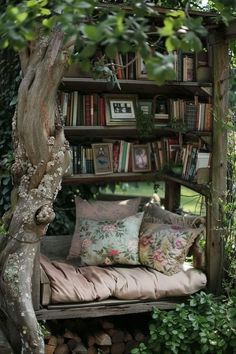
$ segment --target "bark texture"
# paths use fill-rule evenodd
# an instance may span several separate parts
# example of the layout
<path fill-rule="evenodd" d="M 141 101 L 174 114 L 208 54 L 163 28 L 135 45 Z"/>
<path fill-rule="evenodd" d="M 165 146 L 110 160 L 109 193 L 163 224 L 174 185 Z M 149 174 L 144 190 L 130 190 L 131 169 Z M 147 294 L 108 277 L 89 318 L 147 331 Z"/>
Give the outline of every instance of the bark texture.
<path fill-rule="evenodd" d="M 2 298 L 1 308 L 19 332 L 21 341 L 21 349 L 15 349 L 16 352 L 36 354 L 44 354 L 44 343 L 40 328 L 36 319 L 32 302 L 32 276 L 35 258 L 40 246 L 40 241 L 45 234 L 48 225 L 54 218 L 53 203 L 60 188 L 62 177 L 69 165 L 70 155 L 69 145 L 65 139 L 59 109 L 57 105 L 57 90 L 67 64 L 67 54 L 63 50 L 63 34 L 59 29 L 52 32 L 50 36 L 46 37 L 41 36 L 20 54 L 22 73 L 22 81 L 19 88 L 17 108 L 13 120 L 13 140 L 15 151 L 15 162 L 12 168 L 14 187 L 12 202 L 13 206 L 9 219 L 9 226 L 8 233 L 2 240 L 0 258 L 1 271 L 0 286 Z"/>

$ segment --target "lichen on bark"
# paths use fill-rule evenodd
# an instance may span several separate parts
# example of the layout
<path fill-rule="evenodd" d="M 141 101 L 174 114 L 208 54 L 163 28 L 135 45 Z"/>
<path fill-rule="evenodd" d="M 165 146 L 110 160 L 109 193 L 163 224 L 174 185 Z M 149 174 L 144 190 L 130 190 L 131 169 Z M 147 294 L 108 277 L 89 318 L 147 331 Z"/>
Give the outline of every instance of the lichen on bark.
<path fill-rule="evenodd" d="M 62 178 L 69 165 L 70 159 L 70 149 L 65 137 L 57 102 L 57 90 L 67 64 L 68 53 L 64 52 L 64 35 L 58 28 L 45 38 L 40 33 L 38 38 L 20 53 L 22 72 L 22 79 L 18 93 L 18 103 L 13 119 L 13 140 L 15 155 L 15 161 L 12 167 L 12 172 L 14 203 L 8 217 L 7 227 L 8 231 L 0 245 L 0 264 L 1 268 L 0 289 L 3 300 L 1 304 L 1 309 L 18 330 L 21 341 L 21 348 L 14 348 L 16 352 L 36 354 L 44 354 L 43 338 L 35 314 L 32 301 L 32 278 L 35 258 L 39 251 L 40 241 L 44 235 L 50 222 L 54 219 L 53 203 L 61 186 Z"/>

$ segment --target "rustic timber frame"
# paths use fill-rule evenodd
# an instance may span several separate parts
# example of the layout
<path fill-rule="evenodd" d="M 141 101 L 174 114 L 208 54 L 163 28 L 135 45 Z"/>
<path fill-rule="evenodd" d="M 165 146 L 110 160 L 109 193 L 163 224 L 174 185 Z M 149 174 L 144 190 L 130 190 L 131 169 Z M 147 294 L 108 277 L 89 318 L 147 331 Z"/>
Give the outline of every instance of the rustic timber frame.
<path fill-rule="evenodd" d="M 223 230 L 222 225 L 223 217 L 222 202 L 226 201 L 227 185 L 227 161 L 226 157 L 227 141 L 227 132 L 224 128 L 224 123 L 227 118 L 228 104 L 228 80 L 229 72 L 228 35 L 232 36 L 232 29 L 230 26 L 226 32 L 225 28 L 216 28 L 209 34 L 209 42 L 212 52 L 213 64 L 213 85 L 212 89 L 214 117 L 214 121 L 212 135 L 212 155 L 211 180 L 208 193 L 206 193 L 207 225 L 206 254 L 206 271 L 208 279 L 208 290 L 218 295 L 221 290 L 221 286 L 223 270 Z M 47 279 L 40 269 L 39 262 L 39 257 L 37 257 L 34 276 L 34 303 L 37 319 L 51 319 L 83 317 L 97 317 L 101 316 L 151 311 L 154 306 L 164 309 L 169 309 L 174 307 L 177 302 L 182 300 L 165 299 L 160 301 L 127 301 L 113 300 L 83 304 L 52 305 L 45 308 L 41 307 L 43 300 L 40 296 L 40 277 L 45 280 L 45 284 L 42 280 L 41 287 L 50 287 Z M 42 242 L 42 252 L 45 251 L 54 258 L 58 256 L 62 257 L 66 255 L 65 250 L 69 247 L 71 236 L 48 237 L 48 238 Z M 178 208 L 180 203 L 180 191 L 181 183 L 174 178 L 166 178 L 166 183 L 164 203 L 167 210 L 174 210 Z M 57 249 L 57 255 L 51 250 Z M 191 186 L 183 182 L 183 185 Z M 87 183 L 92 183 L 88 179 Z"/>

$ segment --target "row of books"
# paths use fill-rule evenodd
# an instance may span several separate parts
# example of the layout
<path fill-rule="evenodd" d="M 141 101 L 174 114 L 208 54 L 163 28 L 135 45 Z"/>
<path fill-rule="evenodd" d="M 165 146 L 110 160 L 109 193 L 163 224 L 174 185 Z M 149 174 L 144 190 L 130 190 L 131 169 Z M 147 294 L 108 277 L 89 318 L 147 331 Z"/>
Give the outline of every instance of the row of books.
<path fill-rule="evenodd" d="M 173 99 L 169 100 L 170 117 L 171 117 L 178 121 L 183 121 L 187 129 L 187 130 L 206 131 L 211 131 L 212 129 L 213 118 L 212 105 L 211 103 L 200 102 L 199 103 L 197 99 L 195 100 Z"/>
<path fill-rule="evenodd" d="M 118 79 L 148 79 L 144 61 L 138 53 L 135 57 L 134 53 L 129 53 L 124 55 L 117 53 L 115 57 L 111 62 L 114 63 L 114 69 L 116 73 Z M 186 53 L 179 50 L 173 52 L 175 59 L 174 63 L 174 67 L 176 74 L 176 80 L 183 82 L 189 82 L 196 81 L 197 74 L 197 67 L 199 64 L 198 58 L 195 53 Z"/>
<path fill-rule="evenodd" d="M 177 138 L 164 137 L 156 141 L 143 144 L 139 144 L 121 140 L 117 140 L 90 145 L 86 144 L 79 144 L 72 147 L 72 155 L 71 174 L 114 173 L 141 172 L 169 170 L 175 166 L 182 166 L 181 177 L 186 180 L 196 182 L 196 172 L 202 168 L 210 168 L 211 153 L 193 144 L 180 145 Z M 99 171 L 98 163 L 102 163 L 102 167 Z M 101 154 L 99 158 L 97 153 Z"/>
<path fill-rule="evenodd" d="M 182 174 L 182 178 L 189 181 L 193 181 L 193 183 L 196 179 L 196 172 L 200 169 L 205 168 L 209 168 L 211 164 L 211 153 L 208 151 L 201 149 L 197 146 L 193 144 L 188 144 L 182 148 L 182 159 L 183 165 Z"/>
<path fill-rule="evenodd" d="M 114 58 L 112 59 L 107 58 L 102 52 L 98 52 L 91 61 L 95 63 L 95 69 L 98 62 L 99 64 L 107 66 L 114 71 L 116 75 L 119 80 L 131 80 L 148 79 L 144 60 L 142 58 L 139 53 L 132 53 L 132 52 L 124 54 L 117 52 Z M 187 82 L 195 81 L 199 78 L 197 74 L 199 67 L 209 67 L 208 59 L 208 55 L 207 51 L 202 51 L 198 53 L 188 53 L 179 50 L 173 52 L 175 60 L 174 61 L 174 67 L 176 74 L 176 81 Z M 76 66 L 71 68 L 65 76 L 89 77 L 89 74 L 83 73 Z M 161 47 L 158 47 L 157 50 L 165 55 L 165 50 Z"/>
<path fill-rule="evenodd" d="M 112 143 L 108 143 L 94 144 L 90 145 L 84 144 L 73 145 L 71 148 L 72 152 L 71 173 L 76 174 L 85 174 L 96 173 L 97 169 L 97 158 L 96 151 L 100 151 L 99 145 L 104 153 L 103 160 L 103 171 L 109 173 L 133 172 L 132 160 L 132 156 L 131 149 L 132 143 L 122 140 L 117 140 Z M 150 155 L 146 157 L 150 160 Z M 147 148 L 149 147 L 149 144 L 146 144 Z"/>
<path fill-rule="evenodd" d="M 72 92 L 60 92 L 59 99 L 63 117 L 66 126 L 102 126 L 106 125 L 105 118 L 105 101 L 104 96 L 96 94 L 88 94 L 82 95 L 77 92 L 79 91 L 74 91 Z"/>
<path fill-rule="evenodd" d="M 178 99 L 170 98 L 172 99 L 163 98 L 161 96 L 153 99 L 143 100 L 134 99 L 133 104 L 138 106 L 133 108 L 136 112 L 140 109 L 153 118 L 156 125 L 169 126 L 171 121 L 181 121 L 186 126 L 187 130 L 207 131 L 211 131 L 212 127 L 212 104 L 208 103 L 198 102 L 197 98 L 194 100 Z M 63 115 L 66 126 L 105 126 L 107 123 L 107 111 L 108 109 L 105 96 L 94 93 L 95 94 L 87 94 L 83 95 L 78 93 L 78 91 L 71 92 L 61 92 L 59 97 Z M 126 98 L 130 99 L 130 95 L 122 95 L 124 102 Z M 124 124 L 123 120 L 115 122 L 118 124 Z M 135 120 L 131 123 L 135 125 Z"/>

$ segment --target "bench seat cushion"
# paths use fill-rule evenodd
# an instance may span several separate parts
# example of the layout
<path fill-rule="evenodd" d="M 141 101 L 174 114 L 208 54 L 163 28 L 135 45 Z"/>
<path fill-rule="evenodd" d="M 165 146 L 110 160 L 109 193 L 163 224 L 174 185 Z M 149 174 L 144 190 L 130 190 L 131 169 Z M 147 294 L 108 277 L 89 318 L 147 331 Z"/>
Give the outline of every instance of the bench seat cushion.
<path fill-rule="evenodd" d="M 183 269 L 179 272 L 171 276 L 165 275 L 153 269 L 142 266 L 103 267 L 99 266 L 90 266 L 76 267 L 64 261 L 51 261 L 46 257 L 42 255 L 40 262 L 50 281 L 51 293 L 50 304 L 67 303 L 74 303 L 108 299 L 109 297 L 127 300 L 133 299 L 148 300 L 156 300 L 165 297 L 183 296 L 192 294 L 205 287 L 207 280 L 205 274 L 199 270 L 195 269 L 188 265 L 184 264 Z"/>

